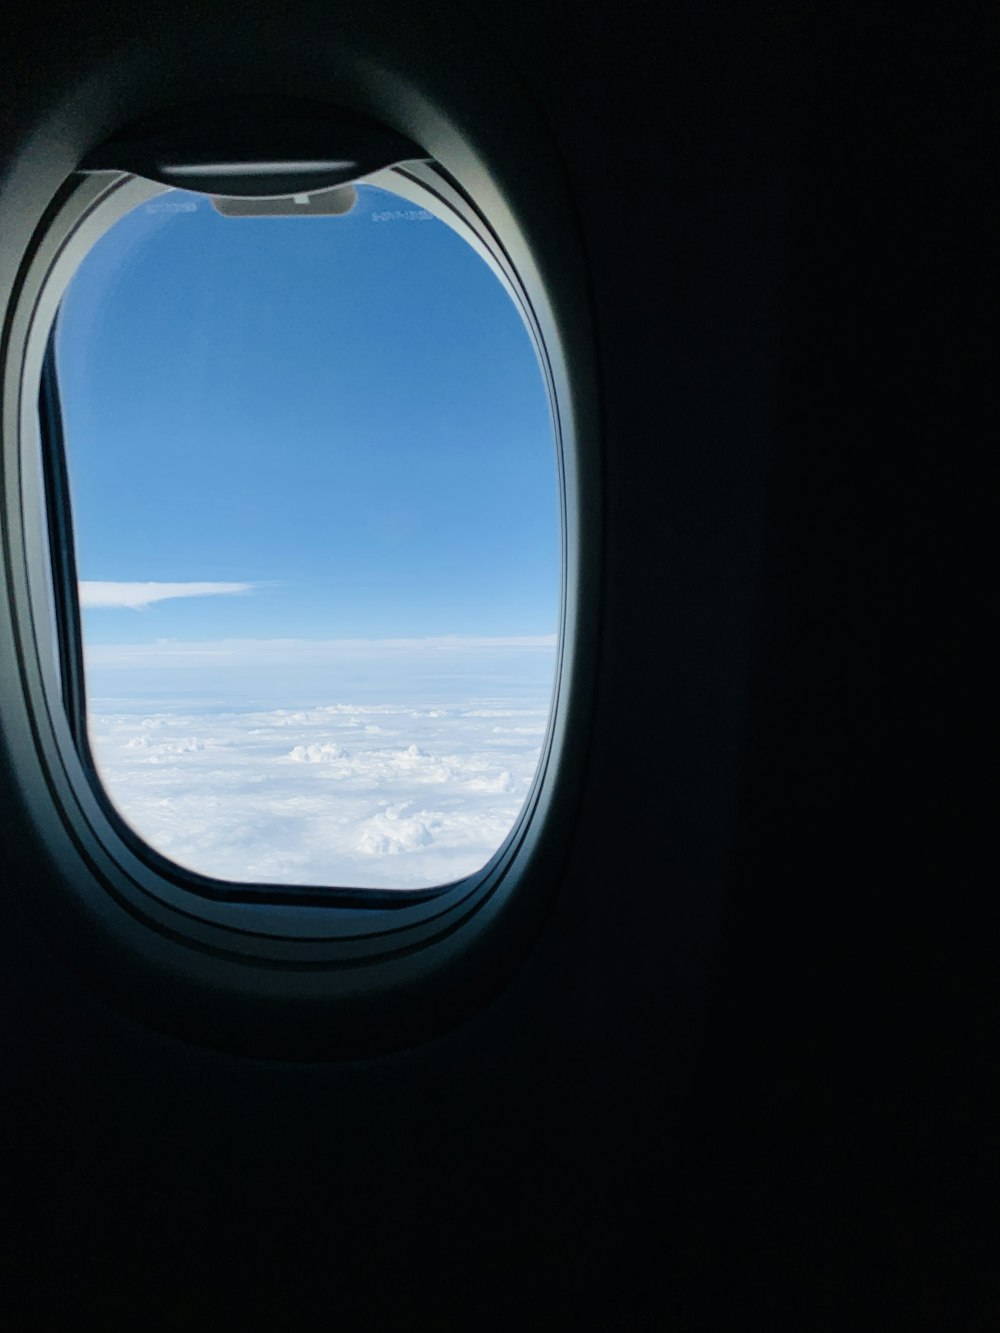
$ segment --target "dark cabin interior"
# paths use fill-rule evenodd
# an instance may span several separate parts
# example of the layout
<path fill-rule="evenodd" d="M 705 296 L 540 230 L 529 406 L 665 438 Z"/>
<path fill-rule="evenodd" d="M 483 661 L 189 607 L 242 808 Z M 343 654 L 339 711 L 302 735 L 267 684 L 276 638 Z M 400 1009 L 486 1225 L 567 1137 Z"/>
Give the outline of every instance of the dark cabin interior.
<path fill-rule="evenodd" d="M 136 6 L 93 0 L 7 10 L 0 22 L 0 190 L 11 208 L 36 208 L 33 154 L 76 163 L 101 135 L 164 102 L 261 86 L 290 93 L 322 85 L 324 44 L 353 24 L 385 62 L 439 77 L 458 102 L 477 73 L 454 56 L 467 46 L 535 107 L 560 162 L 586 261 L 599 383 L 603 518 L 596 695 L 569 855 L 520 964 L 426 1038 L 364 1056 L 297 1060 L 248 1055 L 155 1026 L 106 993 L 31 906 L 45 871 L 23 826 L 9 754 L 0 738 L 3 1160 L 0 1320 L 6 1328 L 341 1328 L 988 1329 L 997 1319 L 996 905 L 980 839 L 987 812 L 983 659 L 986 475 L 997 371 L 987 352 L 995 213 L 996 15 L 988 5 L 735 3 L 599 4 L 390 0 Z M 17 259 L 2 248 L 5 294 Z"/>

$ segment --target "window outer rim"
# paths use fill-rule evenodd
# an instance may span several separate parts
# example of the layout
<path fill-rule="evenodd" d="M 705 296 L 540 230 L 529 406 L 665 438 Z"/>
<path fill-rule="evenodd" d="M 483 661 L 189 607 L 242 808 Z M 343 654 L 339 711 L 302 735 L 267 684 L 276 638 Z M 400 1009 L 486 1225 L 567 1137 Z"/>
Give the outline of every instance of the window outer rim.
<path fill-rule="evenodd" d="M 553 408 L 562 521 L 562 609 L 550 726 L 531 794 L 506 841 L 480 873 L 397 907 L 320 904 L 300 905 L 221 902 L 216 913 L 199 900 L 197 913 L 162 898 L 162 875 L 153 894 L 122 878 L 117 846 L 110 855 L 104 829 L 95 831 L 91 815 L 81 822 L 79 759 L 64 715 L 55 704 L 61 693 L 37 646 L 45 636 L 38 619 L 41 574 L 37 550 L 26 550 L 21 522 L 7 522 L 6 551 L 20 686 L 30 728 L 34 763 L 17 765 L 26 812 L 61 871 L 58 877 L 74 899 L 75 914 L 99 920 L 102 935 L 130 939 L 134 950 L 177 976 L 186 970 L 220 985 L 219 965 L 244 975 L 231 992 L 246 991 L 246 971 L 264 969 L 271 983 L 262 990 L 303 998 L 302 976 L 313 977 L 308 1003 L 349 995 L 410 995 L 433 974 L 439 986 L 449 971 L 465 965 L 498 933 L 509 934 L 513 920 L 535 915 L 548 897 L 567 846 L 568 819 L 580 783 L 570 764 L 580 757 L 579 727 L 587 721 L 592 672 L 580 663 L 586 656 L 579 590 L 585 579 L 581 527 L 593 539 L 598 510 L 580 482 L 578 416 L 574 419 L 563 339 L 542 285 L 529 294 L 523 279 L 492 228 L 445 173 L 425 163 L 389 170 L 370 179 L 394 177 L 391 189 L 434 203 L 434 210 L 451 209 L 515 295 L 536 345 Z M 26 513 L 24 445 L 37 418 L 37 395 L 45 337 L 63 290 L 76 266 L 70 249 L 88 216 L 117 191 L 120 203 L 137 191 L 149 198 L 163 190 L 135 177 L 87 177 L 70 182 L 38 230 L 25 265 L 4 338 L 4 434 L 19 447 L 5 449 L 4 507 L 8 520 Z M 52 276 L 61 263 L 68 267 L 62 289 Z M 51 841 L 54 805 L 63 837 Z M 553 806 L 565 828 L 554 828 Z M 261 994 L 259 974 L 252 989 Z"/>

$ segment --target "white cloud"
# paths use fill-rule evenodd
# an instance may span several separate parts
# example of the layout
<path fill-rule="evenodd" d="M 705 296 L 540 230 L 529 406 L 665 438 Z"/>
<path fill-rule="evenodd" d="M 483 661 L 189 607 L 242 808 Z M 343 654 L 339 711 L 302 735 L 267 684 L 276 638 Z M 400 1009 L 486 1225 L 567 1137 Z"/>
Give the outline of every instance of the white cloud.
<path fill-rule="evenodd" d="M 249 592 L 254 585 L 247 583 L 219 582 L 129 582 L 79 581 L 80 606 L 85 609 L 100 608 L 119 608 L 142 609 L 162 600 L 227 594 L 237 594 Z"/>
<path fill-rule="evenodd" d="M 127 821 L 152 846 L 177 863 L 224 880 L 405 889 L 454 881 L 481 868 L 503 842 L 518 816 L 534 778 L 548 709 L 547 690 L 529 700 L 465 691 L 445 705 L 421 706 L 408 700 L 360 702 L 342 694 L 343 702 L 298 708 L 200 707 L 181 702 L 145 709 L 137 702 L 92 706 L 89 725 L 92 750 L 105 788 Z M 512 717 L 524 725 L 501 735 L 494 734 L 495 718 Z"/>
<path fill-rule="evenodd" d="M 415 815 L 402 815 L 408 804 L 392 807 L 366 821 L 361 827 L 358 848 L 362 853 L 373 856 L 395 856 L 427 846 L 434 842 L 436 833 L 443 825 L 442 818 L 424 810 Z"/>
<path fill-rule="evenodd" d="M 513 792 L 516 788 L 515 780 L 509 771 L 504 770 L 494 777 L 477 777 L 469 780 L 467 784 L 468 790 L 486 792 L 496 794 L 505 794 Z"/>
<path fill-rule="evenodd" d="M 384 659 L 418 654 L 429 659 L 456 654 L 481 656 L 504 651 L 536 651 L 550 655 L 556 646 L 556 635 L 492 637 L 476 636 L 448 636 L 417 638 L 316 640 L 310 639 L 239 639 L 204 641 L 157 640 L 151 643 L 125 644 L 85 644 L 88 665 L 122 667 L 162 667 L 216 664 L 221 660 L 242 665 L 272 665 L 305 662 L 319 664 L 367 658 L 376 653 Z M 252 589 L 252 584 L 81 584 L 81 588 L 118 589 L 185 588 L 197 591 L 160 593 L 158 597 L 199 595 L 204 592 L 238 592 Z M 82 605 L 141 606 L 159 598 L 132 594 L 134 600 L 85 600 L 88 594 L 81 592 Z M 492 716 L 515 716 L 508 707 L 493 710 Z"/>
<path fill-rule="evenodd" d="M 305 744 L 300 744 L 295 746 L 287 757 L 293 762 L 306 763 L 313 763 L 330 762 L 344 758 L 345 752 L 341 746 L 332 742 Z"/>

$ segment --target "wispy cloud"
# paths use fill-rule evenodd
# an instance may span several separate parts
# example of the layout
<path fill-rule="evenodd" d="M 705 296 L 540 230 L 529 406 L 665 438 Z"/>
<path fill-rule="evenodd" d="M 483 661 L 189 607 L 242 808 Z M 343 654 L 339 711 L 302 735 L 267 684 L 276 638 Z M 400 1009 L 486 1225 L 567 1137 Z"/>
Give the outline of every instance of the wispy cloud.
<path fill-rule="evenodd" d="M 127 582 L 81 581 L 79 585 L 80 606 L 85 609 L 100 608 L 119 608 L 142 609 L 162 600 L 228 594 L 238 594 L 251 591 L 254 585 L 247 583 L 217 582 Z"/>

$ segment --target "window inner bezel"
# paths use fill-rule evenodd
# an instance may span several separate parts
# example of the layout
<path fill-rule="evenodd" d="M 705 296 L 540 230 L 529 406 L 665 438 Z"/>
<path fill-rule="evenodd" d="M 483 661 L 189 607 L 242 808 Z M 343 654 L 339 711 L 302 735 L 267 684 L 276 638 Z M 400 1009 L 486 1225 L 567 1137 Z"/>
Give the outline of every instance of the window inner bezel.
<path fill-rule="evenodd" d="M 276 961 L 312 964 L 334 960 L 356 963 L 409 951 L 451 932 L 498 894 L 512 889 L 512 867 L 524 869 L 539 831 L 539 807 L 552 798 L 552 773 L 565 732 L 568 540 L 572 516 L 567 494 L 564 392 L 550 352 L 553 326 L 546 338 L 537 309 L 500 239 L 459 186 L 434 164 L 421 162 L 377 172 L 365 179 L 430 210 L 462 235 L 504 283 L 531 332 L 552 405 L 561 504 L 562 590 L 555 690 L 546 739 L 532 791 L 510 835 L 481 872 L 455 883 L 425 890 L 291 889 L 287 886 L 233 885 L 188 872 L 159 856 L 125 825 L 106 798 L 75 720 L 61 706 L 65 682 L 53 594 L 51 538 L 37 409 L 50 332 L 63 292 L 86 251 L 122 214 L 166 189 L 140 178 L 118 174 L 82 176 L 68 185 L 35 252 L 18 312 L 26 324 L 20 382 L 20 447 L 16 452 L 17 475 L 12 492 L 21 498 L 11 536 L 20 551 L 15 589 L 20 609 L 22 673 L 34 706 L 36 741 L 50 789 L 74 839 L 95 874 L 114 899 L 160 931 L 178 932 L 195 946 Z"/>

